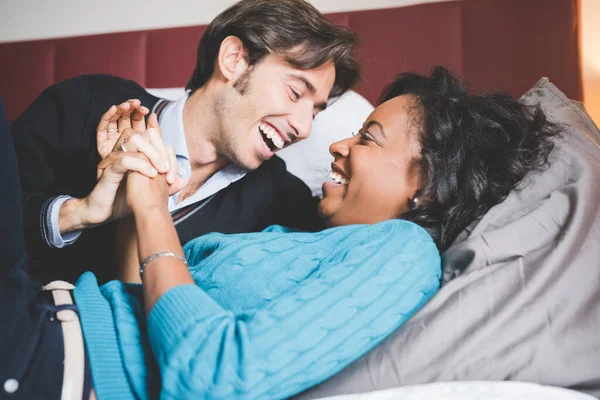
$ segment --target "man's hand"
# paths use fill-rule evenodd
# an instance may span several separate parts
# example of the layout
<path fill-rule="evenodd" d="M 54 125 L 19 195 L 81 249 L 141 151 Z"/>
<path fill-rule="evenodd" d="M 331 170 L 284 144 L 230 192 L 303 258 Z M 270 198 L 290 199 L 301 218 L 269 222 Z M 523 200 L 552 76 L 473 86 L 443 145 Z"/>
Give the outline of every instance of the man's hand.
<path fill-rule="evenodd" d="M 61 206 L 59 217 L 59 231 L 63 233 L 95 226 L 111 220 L 122 218 L 131 212 L 125 199 L 124 179 L 127 172 L 137 172 L 149 178 L 164 174 L 169 185 L 168 194 L 172 195 L 180 191 L 185 185 L 184 179 L 177 175 L 177 161 L 173 149 L 164 145 L 156 114 L 149 115 L 147 129 L 139 131 L 134 128 L 145 128 L 144 116 L 146 112 L 139 105 L 139 100 L 130 100 L 117 107 L 113 106 L 103 117 L 98 127 L 98 151 L 103 158 L 98 165 L 97 184 L 89 195 L 83 199 L 70 199 Z M 108 151 L 105 150 L 108 145 L 113 147 Z M 113 130 L 117 130 L 117 134 L 111 135 Z M 118 124 L 117 129 L 111 126 Z"/>
<path fill-rule="evenodd" d="M 158 173 L 142 153 L 127 153 L 121 152 L 116 154 L 112 154 L 101 162 L 103 171 L 102 175 L 91 193 L 85 199 L 71 199 L 65 202 L 60 210 L 59 219 L 59 228 L 61 233 L 92 227 L 114 219 L 120 218 L 130 213 L 124 197 L 124 191 L 121 187 L 127 172 L 138 172 L 150 178 L 156 177 Z"/>
<path fill-rule="evenodd" d="M 141 105 L 140 99 L 131 99 L 117 106 L 113 106 L 102 116 L 97 128 L 97 147 L 99 155 L 104 158 L 112 151 L 124 130 L 129 128 L 142 132 L 146 130 L 145 117 L 150 110 L 146 107 Z"/>
<path fill-rule="evenodd" d="M 178 166 L 176 157 L 172 148 L 165 146 L 156 114 L 151 114 L 148 119 L 148 124 L 147 128 L 143 133 L 132 128 L 125 128 L 117 140 L 110 154 L 126 151 L 127 152 L 140 152 L 145 154 L 158 172 L 166 174 L 167 182 L 171 185 L 170 194 L 176 193 L 182 189 L 184 185 L 184 181 L 178 177 L 177 172 Z M 99 164 L 98 177 L 102 174 L 102 169 Z"/>

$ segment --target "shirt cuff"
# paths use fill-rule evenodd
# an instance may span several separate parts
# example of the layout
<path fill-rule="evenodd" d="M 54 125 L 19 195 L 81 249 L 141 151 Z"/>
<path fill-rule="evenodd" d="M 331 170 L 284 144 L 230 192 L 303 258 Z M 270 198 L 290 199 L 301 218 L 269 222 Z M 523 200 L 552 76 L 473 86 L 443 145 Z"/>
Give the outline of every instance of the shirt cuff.
<path fill-rule="evenodd" d="M 69 232 L 61 235 L 59 228 L 59 215 L 60 209 L 64 202 L 65 202 L 73 197 L 68 196 L 60 196 L 49 199 L 43 206 L 40 218 L 41 230 L 45 242 L 52 248 L 62 248 L 73 244 L 79 237 L 82 231 L 80 230 Z"/>

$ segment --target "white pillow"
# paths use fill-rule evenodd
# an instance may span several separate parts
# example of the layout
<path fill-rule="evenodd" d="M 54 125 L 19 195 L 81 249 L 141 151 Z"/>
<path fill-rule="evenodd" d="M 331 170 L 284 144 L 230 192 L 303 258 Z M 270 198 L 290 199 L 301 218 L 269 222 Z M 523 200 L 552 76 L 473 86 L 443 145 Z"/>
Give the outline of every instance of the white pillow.
<path fill-rule="evenodd" d="M 288 170 L 302 180 L 311 190 L 314 196 L 322 196 L 321 187 L 331 169 L 330 165 L 333 159 L 329 152 L 329 146 L 334 142 L 349 137 L 353 131 L 358 131 L 364 121 L 374 108 L 365 98 L 353 91 L 348 91 L 336 100 L 315 118 L 311 134 L 308 138 L 276 153 L 286 162 Z M 153 95 L 170 100 L 177 100 L 185 94 L 185 88 L 154 88 L 146 90 Z"/>
<path fill-rule="evenodd" d="M 185 88 L 181 87 L 182 88 L 150 88 L 146 89 L 149 93 L 157 97 L 162 98 L 173 101 L 177 100 L 182 97 L 185 93 Z"/>
<path fill-rule="evenodd" d="M 357 132 L 374 108 L 365 98 L 353 91 L 348 91 L 329 106 L 315 118 L 311 134 L 308 138 L 276 153 L 286 162 L 287 168 L 290 172 L 300 178 L 311 190 L 314 196 L 322 196 L 322 185 L 328 178 L 333 158 L 329 152 L 329 147 L 332 143 L 349 137 L 353 132 Z"/>

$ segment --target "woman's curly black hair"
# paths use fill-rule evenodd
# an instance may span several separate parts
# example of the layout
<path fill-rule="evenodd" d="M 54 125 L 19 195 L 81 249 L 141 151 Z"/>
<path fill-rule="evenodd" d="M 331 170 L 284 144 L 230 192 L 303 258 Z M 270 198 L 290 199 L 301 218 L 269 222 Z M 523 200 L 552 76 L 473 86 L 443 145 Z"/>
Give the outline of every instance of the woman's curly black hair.
<path fill-rule="evenodd" d="M 420 202 L 399 217 L 414 222 L 426 229 L 432 236 L 440 252 L 445 251 L 463 229 L 473 221 L 487 212 L 490 208 L 504 200 L 512 190 L 517 188 L 527 174 L 547 168 L 549 156 L 554 146 L 553 137 L 560 135 L 562 130 L 559 125 L 549 122 L 539 106 L 531 107 L 523 104 L 506 94 L 494 92 L 477 95 L 469 93 L 466 87 L 445 68 L 438 66 L 432 69 L 431 76 L 423 76 L 411 73 L 402 73 L 384 91 L 380 99 L 380 103 L 401 95 L 412 95 L 413 105 L 410 110 L 412 126 L 416 131 L 421 148 L 421 169 L 423 185 L 416 194 Z"/>

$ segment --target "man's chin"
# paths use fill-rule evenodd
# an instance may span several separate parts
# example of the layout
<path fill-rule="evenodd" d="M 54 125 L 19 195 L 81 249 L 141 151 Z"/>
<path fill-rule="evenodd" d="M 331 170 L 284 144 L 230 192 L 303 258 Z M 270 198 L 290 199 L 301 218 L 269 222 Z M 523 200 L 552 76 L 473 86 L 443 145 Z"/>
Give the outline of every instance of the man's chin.
<path fill-rule="evenodd" d="M 251 158 L 241 158 L 237 157 L 231 161 L 241 167 L 250 171 L 255 170 L 260 167 L 261 164 L 265 161 L 267 161 L 259 157 Z"/>

